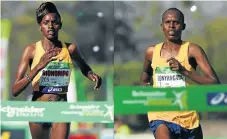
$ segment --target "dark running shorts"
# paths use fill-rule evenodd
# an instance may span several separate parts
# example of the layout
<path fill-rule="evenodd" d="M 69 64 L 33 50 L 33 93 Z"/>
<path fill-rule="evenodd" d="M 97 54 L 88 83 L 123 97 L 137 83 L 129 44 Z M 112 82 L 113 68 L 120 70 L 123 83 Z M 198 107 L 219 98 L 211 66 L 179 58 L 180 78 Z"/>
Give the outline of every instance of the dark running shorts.
<path fill-rule="evenodd" d="M 150 121 L 149 125 L 152 131 L 154 136 L 155 136 L 155 132 L 157 128 L 160 124 L 165 124 L 168 128 L 171 134 L 171 139 L 203 139 L 203 135 L 201 126 L 199 124 L 199 127 L 192 129 L 188 129 L 184 128 L 177 124 L 161 120 L 155 120 L 151 122 Z"/>
<path fill-rule="evenodd" d="M 43 127 L 48 127 L 46 128 L 51 127 L 52 127 L 52 123 L 46 122 L 33 122 L 33 123 L 41 125 Z"/>

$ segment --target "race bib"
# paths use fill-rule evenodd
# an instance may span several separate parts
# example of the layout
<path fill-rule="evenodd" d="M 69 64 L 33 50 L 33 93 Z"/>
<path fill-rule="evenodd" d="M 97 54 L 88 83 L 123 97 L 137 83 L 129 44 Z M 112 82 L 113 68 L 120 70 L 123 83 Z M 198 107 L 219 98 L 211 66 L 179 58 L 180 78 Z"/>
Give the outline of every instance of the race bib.
<path fill-rule="evenodd" d="M 171 67 L 157 67 L 155 71 L 156 85 L 156 87 L 162 88 L 171 87 L 185 87 L 185 85 L 186 87 L 185 76 L 181 74 L 178 71 L 174 71 L 169 68 Z"/>
<path fill-rule="evenodd" d="M 51 62 L 41 71 L 40 84 L 39 82 L 40 90 L 43 93 L 58 93 L 67 92 L 68 90 L 68 86 L 70 79 L 70 75 L 71 71 L 70 69 L 70 65 L 69 63 L 61 62 Z"/>

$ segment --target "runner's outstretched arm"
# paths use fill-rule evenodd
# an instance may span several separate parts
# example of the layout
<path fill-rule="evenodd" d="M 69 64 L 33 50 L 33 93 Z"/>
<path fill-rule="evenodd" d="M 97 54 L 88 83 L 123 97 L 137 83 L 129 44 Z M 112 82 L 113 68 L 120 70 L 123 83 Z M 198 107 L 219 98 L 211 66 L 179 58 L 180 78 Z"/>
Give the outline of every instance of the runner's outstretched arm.
<path fill-rule="evenodd" d="M 74 64 L 78 65 L 78 66 L 80 69 L 83 75 L 89 79 L 90 80 L 94 82 L 96 82 L 96 84 L 94 88 L 95 89 L 99 89 L 102 83 L 102 78 L 93 72 L 89 65 L 86 62 L 83 58 L 78 48 L 75 44 L 71 44 L 68 49 L 69 49 L 70 54 L 72 58 Z"/>

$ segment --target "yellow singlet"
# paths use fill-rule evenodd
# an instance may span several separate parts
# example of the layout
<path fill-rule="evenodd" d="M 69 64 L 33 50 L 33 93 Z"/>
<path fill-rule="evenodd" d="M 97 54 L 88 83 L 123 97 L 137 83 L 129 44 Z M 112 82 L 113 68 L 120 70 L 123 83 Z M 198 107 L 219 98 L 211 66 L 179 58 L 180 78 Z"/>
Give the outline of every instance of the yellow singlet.
<path fill-rule="evenodd" d="M 62 42 L 62 49 L 60 53 L 56 56 L 55 56 L 57 59 L 51 62 L 35 76 L 32 82 L 32 86 L 34 87 L 34 86 L 38 81 L 39 83 L 39 91 L 43 93 L 49 93 L 64 94 L 68 92 L 68 87 L 70 79 L 70 75 L 72 68 L 72 60 L 68 51 L 68 49 L 65 43 Z M 41 41 L 38 41 L 36 44 L 35 57 L 34 55 L 33 61 L 31 66 L 31 70 L 38 64 L 41 58 L 44 54 L 45 52 L 42 45 Z"/>
<path fill-rule="evenodd" d="M 169 67 L 169 65 L 166 61 L 167 59 L 162 58 L 161 55 L 161 51 L 163 44 L 164 43 L 160 43 L 155 46 L 152 59 L 152 64 L 151 64 L 153 71 L 153 87 L 161 88 L 170 87 L 185 87 L 189 85 L 195 84 L 195 83 L 181 74 L 177 72 L 172 71 Z M 178 124 L 184 128 L 191 129 L 195 128 L 199 126 L 199 119 L 198 114 L 194 111 L 165 111 L 161 112 L 148 112 L 148 117 L 149 121 L 156 120 L 162 120 Z M 194 70 L 189 63 L 188 56 L 189 42 L 183 42 L 180 49 L 178 54 L 175 58 L 180 62 L 182 66 L 186 68 L 187 70 L 192 71 Z"/>

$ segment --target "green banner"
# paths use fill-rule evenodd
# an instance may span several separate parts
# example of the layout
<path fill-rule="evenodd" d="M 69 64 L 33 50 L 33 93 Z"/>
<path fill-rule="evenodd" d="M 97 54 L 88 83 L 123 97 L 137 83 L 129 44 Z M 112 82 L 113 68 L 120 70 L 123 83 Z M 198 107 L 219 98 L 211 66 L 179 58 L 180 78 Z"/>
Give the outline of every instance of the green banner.
<path fill-rule="evenodd" d="M 120 114 L 139 114 L 146 113 L 149 111 L 172 111 L 179 110 L 183 111 L 188 110 L 195 110 L 199 112 L 227 111 L 227 85 L 213 85 L 211 86 L 194 86 L 183 88 L 155 88 L 148 86 L 116 86 L 114 89 L 114 111 L 115 115 Z"/>
<path fill-rule="evenodd" d="M 106 102 L 79 102 L 75 103 L 57 102 L 46 102 L 14 101 L 2 101 L 1 104 L 0 108 L 1 112 L 1 120 L 4 121 L 23 121 L 44 122 L 70 122 L 72 121 L 81 122 L 106 123 L 113 123 L 113 104 Z"/>

